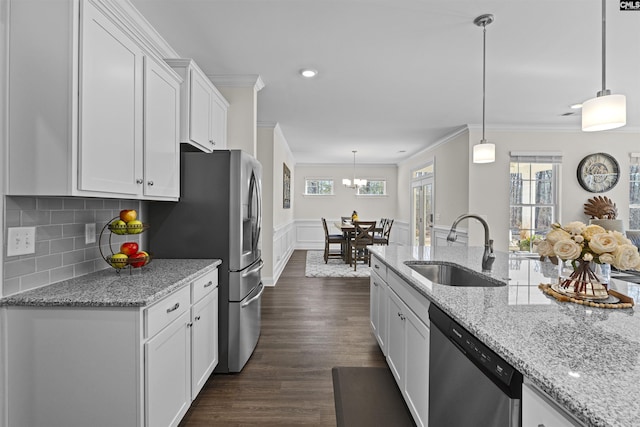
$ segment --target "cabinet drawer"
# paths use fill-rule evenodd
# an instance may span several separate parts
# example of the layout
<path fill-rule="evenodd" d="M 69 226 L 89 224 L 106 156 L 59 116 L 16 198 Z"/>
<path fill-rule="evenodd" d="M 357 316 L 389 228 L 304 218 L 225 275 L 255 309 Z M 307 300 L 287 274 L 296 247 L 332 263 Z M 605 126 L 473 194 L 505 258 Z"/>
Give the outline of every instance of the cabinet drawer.
<path fill-rule="evenodd" d="M 372 271 L 374 271 L 382 280 L 386 282 L 387 280 L 387 266 L 374 256 L 373 256 L 371 260 L 371 265 Z"/>
<path fill-rule="evenodd" d="M 216 269 L 205 274 L 192 282 L 192 303 L 195 303 L 218 287 L 218 270 Z"/>
<path fill-rule="evenodd" d="M 153 336 L 182 314 L 189 310 L 190 306 L 190 287 L 186 286 L 173 293 L 145 310 L 145 339 Z"/>

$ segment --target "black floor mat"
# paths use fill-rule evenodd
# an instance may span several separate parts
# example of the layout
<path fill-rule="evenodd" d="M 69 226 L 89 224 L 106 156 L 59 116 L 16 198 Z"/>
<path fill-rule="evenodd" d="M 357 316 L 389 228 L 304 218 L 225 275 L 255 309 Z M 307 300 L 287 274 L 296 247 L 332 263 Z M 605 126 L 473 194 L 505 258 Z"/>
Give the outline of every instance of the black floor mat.
<path fill-rule="evenodd" d="M 380 426 L 409 427 L 416 426 L 392 374 L 388 368 L 369 367 L 333 367 L 332 371 L 337 427 L 361 427 Z"/>

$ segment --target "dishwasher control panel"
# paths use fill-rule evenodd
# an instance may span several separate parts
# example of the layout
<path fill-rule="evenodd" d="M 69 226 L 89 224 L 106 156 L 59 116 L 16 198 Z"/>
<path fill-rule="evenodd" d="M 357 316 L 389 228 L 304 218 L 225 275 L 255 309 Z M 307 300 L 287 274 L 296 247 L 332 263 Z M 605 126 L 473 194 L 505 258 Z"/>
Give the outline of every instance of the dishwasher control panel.
<path fill-rule="evenodd" d="M 478 340 L 454 322 L 451 322 L 449 328 L 449 337 L 458 344 L 462 348 L 469 358 L 473 359 L 481 364 L 501 381 L 508 386 L 515 371 L 508 363 L 503 360 Z"/>

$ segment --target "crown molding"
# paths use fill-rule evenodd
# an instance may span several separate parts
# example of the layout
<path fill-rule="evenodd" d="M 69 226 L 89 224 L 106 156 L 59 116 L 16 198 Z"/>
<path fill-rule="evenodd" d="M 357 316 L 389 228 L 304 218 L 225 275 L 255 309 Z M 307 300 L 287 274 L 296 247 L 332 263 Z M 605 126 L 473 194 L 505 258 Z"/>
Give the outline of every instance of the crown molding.
<path fill-rule="evenodd" d="M 256 92 L 260 91 L 265 85 L 260 75 L 254 74 L 249 74 L 245 75 L 207 75 L 215 85 L 222 87 L 242 87 L 246 88 L 253 87 Z"/>

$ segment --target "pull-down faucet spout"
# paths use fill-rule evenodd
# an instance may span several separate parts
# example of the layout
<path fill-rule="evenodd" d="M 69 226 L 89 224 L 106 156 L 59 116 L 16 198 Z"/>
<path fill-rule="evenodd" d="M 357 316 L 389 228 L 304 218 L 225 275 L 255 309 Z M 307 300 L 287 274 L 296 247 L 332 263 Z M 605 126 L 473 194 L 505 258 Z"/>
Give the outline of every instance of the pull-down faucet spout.
<path fill-rule="evenodd" d="M 463 214 L 455 220 L 447 237 L 447 241 L 451 242 L 455 242 L 457 238 L 456 228 L 459 222 L 467 218 L 473 218 L 479 221 L 483 225 L 485 234 L 484 239 L 484 251 L 482 261 L 482 269 L 485 273 L 491 271 L 493 263 L 495 260 L 495 255 L 493 251 L 493 241 L 490 237 L 489 228 L 488 224 L 481 216 L 474 214 Z"/>

